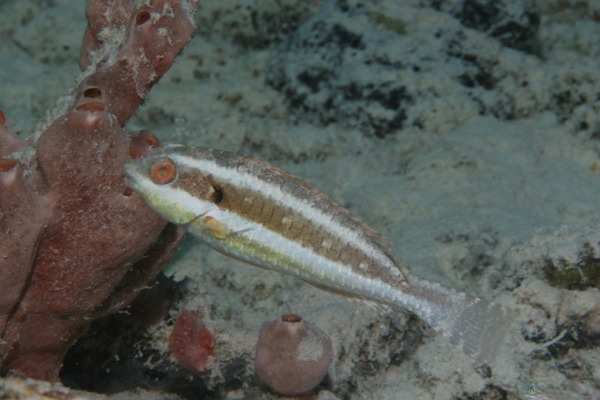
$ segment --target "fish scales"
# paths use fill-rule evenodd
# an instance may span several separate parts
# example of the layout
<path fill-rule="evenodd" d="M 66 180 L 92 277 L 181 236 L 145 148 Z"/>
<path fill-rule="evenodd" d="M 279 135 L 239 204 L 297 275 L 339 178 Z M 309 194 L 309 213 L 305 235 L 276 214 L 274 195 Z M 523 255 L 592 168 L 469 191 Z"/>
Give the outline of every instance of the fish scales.
<path fill-rule="evenodd" d="M 311 246 L 316 249 L 321 245 L 323 235 L 310 224 L 305 221 L 293 210 L 289 207 L 281 206 L 276 205 L 276 202 L 268 198 L 263 198 L 259 193 L 254 190 L 245 188 L 235 187 L 213 176 L 214 181 L 225 194 L 236 193 L 236 196 L 224 195 L 222 201 L 218 204 L 221 209 L 236 213 L 244 219 L 257 224 L 261 224 L 265 229 L 276 232 L 285 232 L 281 234 L 287 239 L 297 241 L 304 246 Z"/>
<path fill-rule="evenodd" d="M 318 190 L 278 168 L 258 159 L 237 154 L 204 148 L 194 148 L 181 145 L 169 145 L 152 150 L 147 156 L 130 161 L 126 166 L 126 183 L 140 194 L 152 208 L 168 220 L 177 224 L 187 224 L 189 232 L 218 251 L 260 267 L 292 275 L 324 289 L 354 298 L 383 305 L 408 309 L 424 320 L 448 340 L 469 355 L 480 361 L 492 361 L 511 321 L 510 313 L 501 306 L 411 275 L 396 261 L 386 239 Z"/>
<path fill-rule="evenodd" d="M 382 246 L 383 239 L 375 240 L 375 233 L 349 215 L 347 211 L 336 204 L 328 197 L 290 175 L 264 162 L 224 152 L 212 151 L 205 155 L 181 156 L 177 158 L 178 178 L 171 187 L 185 190 L 189 188 L 191 195 L 197 198 L 210 197 L 206 190 L 208 184 L 224 193 L 218 207 L 211 201 L 199 206 L 196 213 L 206 213 L 227 226 L 232 233 L 228 240 L 229 246 L 240 245 L 249 236 L 274 231 L 288 241 L 283 245 L 299 244 L 301 249 L 309 249 L 316 254 L 332 261 L 339 261 L 339 254 L 343 253 L 349 265 L 356 271 L 369 277 L 376 276 L 399 285 L 404 279 L 395 262 L 390 256 L 390 251 Z M 201 220 L 190 225 L 191 232 L 205 240 L 213 240 L 206 237 Z M 282 218 L 277 218 L 278 213 L 290 219 L 290 229 L 282 229 Z M 268 249 L 261 257 L 268 259 L 272 250 Z M 302 254 L 294 259 L 294 264 L 301 262 Z M 244 205 L 249 203 L 254 205 L 248 209 Z M 369 267 L 357 268 L 362 263 Z M 204 179 L 205 185 L 197 185 Z M 248 231 L 237 234 L 244 229 Z"/>

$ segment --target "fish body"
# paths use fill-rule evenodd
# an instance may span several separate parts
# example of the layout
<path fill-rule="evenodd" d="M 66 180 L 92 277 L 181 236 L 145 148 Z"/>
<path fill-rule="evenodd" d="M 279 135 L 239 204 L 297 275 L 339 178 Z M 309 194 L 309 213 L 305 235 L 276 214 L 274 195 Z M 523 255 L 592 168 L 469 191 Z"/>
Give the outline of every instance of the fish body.
<path fill-rule="evenodd" d="M 555 400 L 555 398 L 550 396 L 546 394 L 540 390 L 535 386 L 533 384 L 528 386 L 528 388 L 525 394 L 524 393 L 524 398 L 528 400 Z"/>
<path fill-rule="evenodd" d="M 530 383 L 524 391 L 523 399 L 528 400 L 575 400 L 571 395 L 553 390 L 541 390 L 535 383 Z"/>
<path fill-rule="evenodd" d="M 194 148 L 181 145 L 169 145 L 152 150 L 147 156 L 132 160 L 126 166 L 126 184 L 138 192 L 155 211 L 172 223 L 186 225 L 190 233 L 216 250 L 254 265 L 294 276 L 321 288 L 356 299 L 389 307 L 401 307 L 413 312 L 467 354 L 479 361 L 492 361 L 504 337 L 511 318 L 505 308 L 447 287 L 412 276 L 400 265 L 392 253 L 386 239 L 320 191 L 278 168 L 261 160 L 239 154 L 204 148 Z"/>

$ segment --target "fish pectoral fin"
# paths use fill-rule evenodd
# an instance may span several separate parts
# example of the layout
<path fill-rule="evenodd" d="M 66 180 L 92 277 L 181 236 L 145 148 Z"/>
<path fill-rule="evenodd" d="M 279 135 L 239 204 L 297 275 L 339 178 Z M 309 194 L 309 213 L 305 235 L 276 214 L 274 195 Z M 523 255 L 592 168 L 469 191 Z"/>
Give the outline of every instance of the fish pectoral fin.
<path fill-rule="evenodd" d="M 207 216 L 206 212 L 195 217 L 188 222 L 181 225 L 188 227 L 195 224 L 198 226 L 194 227 L 199 230 L 204 231 L 214 237 L 218 239 L 222 239 L 226 237 L 229 233 L 226 226 L 215 218 L 211 216 Z"/>
<path fill-rule="evenodd" d="M 218 239 L 223 239 L 229 235 L 230 233 L 225 224 L 213 217 L 209 216 L 205 216 L 203 223 L 203 229 L 207 231 L 214 237 Z"/>
<path fill-rule="evenodd" d="M 254 229 L 255 228 L 250 227 L 246 227 L 248 228 L 239 229 L 235 231 L 230 231 L 230 234 L 239 234 L 243 233 L 248 232 Z"/>
<path fill-rule="evenodd" d="M 195 222 L 200 218 L 206 215 L 206 213 L 204 213 L 197 216 L 196 216 L 188 222 L 181 224 L 181 225 L 186 227 L 193 224 Z"/>

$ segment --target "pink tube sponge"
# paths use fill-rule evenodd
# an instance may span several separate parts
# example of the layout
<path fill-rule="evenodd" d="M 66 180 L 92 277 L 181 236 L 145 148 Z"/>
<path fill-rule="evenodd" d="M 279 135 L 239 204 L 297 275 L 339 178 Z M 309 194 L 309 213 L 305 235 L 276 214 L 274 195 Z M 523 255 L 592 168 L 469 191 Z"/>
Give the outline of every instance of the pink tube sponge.
<path fill-rule="evenodd" d="M 276 392 L 285 395 L 300 395 L 308 393 L 320 383 L 325 376 L 331 360 L 332 352 L 331 341 L 326 333 L 312 323 L 303 320 L 301 316 L 294 314 L 287 314 L 278 319 L 265 323 L 262 327 L 256 349 L 255 364 L 255 371 L 260 380 Z"/>

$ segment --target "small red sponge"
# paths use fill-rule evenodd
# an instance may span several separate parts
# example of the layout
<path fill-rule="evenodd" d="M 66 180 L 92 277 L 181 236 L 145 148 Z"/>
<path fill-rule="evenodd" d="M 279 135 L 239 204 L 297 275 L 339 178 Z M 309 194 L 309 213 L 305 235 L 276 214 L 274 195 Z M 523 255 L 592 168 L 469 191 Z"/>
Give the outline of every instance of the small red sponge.
<path fill-rule="evenodd" d="M 201 318 L 198 312 L 188 310 L 184 310 L 174 325 L 173 330 L 169 338 L 169 348 L 172 354 L 183 367 L 190 371 L 200 375 L 205 375 L 209 373 L 216 360 L 215 359 L 214 339 L 211 333 L 203 323 Z"/>
<path fill-rule="evenodd" d="M 316 387 L 324 378 L 331 360 L 332 352 L 331 341 L 325 332 L 311 323 L 303 320 L 298 314 L 287 314 L 278 319 L 265 323 L 262 328 L 256 349 L 255 366 L 255 371 L 261 381 L 270 387 L 274 391 L 284 395 L 299 395 L 306 394 Z"/>

